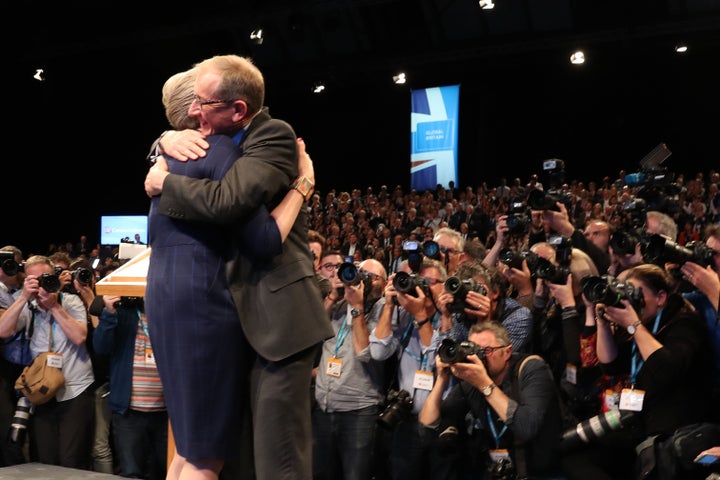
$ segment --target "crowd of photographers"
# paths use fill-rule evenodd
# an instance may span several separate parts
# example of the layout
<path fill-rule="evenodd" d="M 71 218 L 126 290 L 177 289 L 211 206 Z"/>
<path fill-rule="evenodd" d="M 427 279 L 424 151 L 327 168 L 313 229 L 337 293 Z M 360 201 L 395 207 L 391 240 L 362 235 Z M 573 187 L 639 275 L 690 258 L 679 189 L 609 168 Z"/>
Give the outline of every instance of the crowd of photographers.
<path fill-rule="evenodd" d="M 379 421 L 364 420 L 363 429 L 346 429 L 335 445 L 315 444 L 316 478 L 369 478 L 353 474 L 349 465 L 370 465 L 373 479 L 458 478 L 633 479 L 706 478 L 718 469 L 716 456 L 720 442 L 720 330 L 717 319 L 720 299 L 720 174 L 714 171 L 685 182 L 682 174 L 673 180 L 621 175 L 598 183 L 565 182 L 557 169 L 544 177 L 458 191 L 451 186 L 423 192 L 386 189 L 316 194 L 309 204 L 311 227 L 324 252 L 316 257 L 317 273 L 331 281 L 326 304 L 335 314 L 336 337 L 325 342 L 327 354 L 318 362 L 317 375 L 324 385 L 314 409 L 342 425 L 369 413 Z M 388 276 L 382 296 L 377 289 L 383 275 L 363 271 L 369 259 L 382 263 Z M 354 342 L 348 351 L 333 349 L 340 337 L 349 339 L 352 331 Z M 374 292 L 363 309 L 356 290 Z M 686 228 L 691 242 L 679 242 L 678 230 Z M 341 370 L 350 355 L 352 370 Z M 374 437 L 375 451 L 367 446 Z"/>
<path fill-rule="evenodd" d="M 620 175 L 597 182 L 565 181 L 562 164 L 553 164 L 526 183 L 517 178 L 494 187 L 456 189 L 453 184 L 422 192 L 381 186 L 379 190 L 316 193 L 307 205 L 316 272 L 335 335 L 319 346 L 313 387 L 314 479 L 423 479 L 602 478 L 625 479 L 705 478 L 718 468 L 717 456 L 701 454 L 720 445 L 720 332 L 718 317 L 720 297 L 720 172 L 665 179 Z M 10 431 L 7 441 L 0 441 L 3 466 L 37 459 L 37 451 L 22 451 L 22 436 L 35 409 L 12 389 L 23 359 L 10 358 L 12 334 L 5 336 L 3 348 L 1 427 Z M 115 472 L 109 422 L 101 407 L 107 392 L 108 371 L 90 346 L 79 353 L 92 356 L 95 378 L 96 427 L 71 440 L 88 448 L 71 466 Z M 79 295 L 88 310 L 92 305 L 92 284 L 107 272 L 84 257 L 55 257 L 59 271 L 40 276 L 37 288 Z M 22 252 L 9 246 L 0 250 L 0 308 L 7 310 L 22 291 Z M 716 462 L 707 466 L 694 461 L 702 456 Z M 90 310 L 87 317 L 89 332 L 94 327 Z"/>

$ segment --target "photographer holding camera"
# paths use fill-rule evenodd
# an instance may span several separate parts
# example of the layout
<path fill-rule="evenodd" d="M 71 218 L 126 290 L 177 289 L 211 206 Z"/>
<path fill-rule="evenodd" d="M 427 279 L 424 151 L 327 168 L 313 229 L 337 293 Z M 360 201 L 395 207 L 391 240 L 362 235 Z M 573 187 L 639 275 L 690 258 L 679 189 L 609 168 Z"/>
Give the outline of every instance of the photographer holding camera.
<path fill-rule="evenodd" d="M 559 470 L 559 443 L 562 425 L 559 402 L 552 374 L 543 359 L 539 356 L 514 353 L 507 330 L 495 322 L 484 322 L 471 326 L 469 340 L 474 343 L 479 354 L 472 354 L 450 365 L 438 357 L 436 382 L 419 415 L 420 422 L 426 427 L 437 430 L 442 425 L 454 425 L 461 442 L 455 474 L 452 478 L 555 478 Z M 462 381 L 453 386 L 443 401 L 443 395 L 452 375 Z M 466 435 L 465 421 L 472 427 L 470 435 Z"/>
<path fill-rule="evenodd" d="M 671 277 L 658 265 L 642 264 L 627 270 L 625 281 L 642 292 L 642 306 L 634 305 L 629 298 L 622 298 L 615 306 L 597 302 L 594 306 L 597 323 L 597 356 L 603 373 L 628 380 L 620 394 L 618 409 L 633 411 L 638 421 L 631 426 L 610 432 L 582 450 L 565 456 L 563 462 L 565 472 L 570 479 L 601 478 L 629 479 L 636 478 L 678 478 L 664 476 L 667 460 L 674 458 L 669 449 L 673 433 L 680 427 L 709 420 L 712 407 L 711 397 L 713 365 L 712 352 L 706 325 L 698 313 L 677 293 L 673 293 Z M 656 465 L 654 473 L 649 477 L 650 465 Z"/>
<path fill-rule="evenodd" d="M 28 324 L 25 328 L 21 329 L 14 334 L 1 340 L 2 356 L 0 362 L 0 415 L 0 466 L 9 466 L 23 463 L 27 461 L 23 452 L 24 442 L 18 442 L 8 441 L 1 436 L 3 432 L 7 432 L 11 427 L 19 398 L 14 386 L 16 378 L 21 374 L 24 367 L 30 364 L 32 359 L 29 344 L 32 334 L 32 325 Z M 23 255 L 21 250 L 14 246 L 6 245 L 0 251 L 1 258 L 0 279 L 0 311 L 8 308 L 21 293 L 23 283 L 25 275 L 21 266 L 23 262 Z"/>
<path fill-rule="evenodd" d="M 94 395 L 91 388 L 94 378 L 91 359 L 86 346 L 87 329 L 86 308 L 79 296 L 60 292 L 60 283 L 54 265 L 48 257 L 38 255 L 29 257 L 25 263 L 26 278 L 21 293 L 0 317 L 0 337 L 7 337 L 24 328 L 29 321 L 35 324 L 30 346 L 33 358 L 43 352 L 54 351 L 53 359 L 57 366 L 61 367 L 65 382 L 52 400 L 44 404 L 35 406 L 35 412 L 30 418 L 30 424 L 33 434 L 31 438 L 31 450 L 37 453 L 36 462 L 73 468 L 89 469 L 91 465 L 90 455 L 93 435 Z"/>
<path fill-rule="evenodd" d="M 715 370 L 715 388 L 713 396 L 715 406 L 720 404 L 720 315 L 719 311 L 720 303 L 720 225 L 709 225 L 704 232 L 704 241 L 706 246 L 712 253 L 708 266 L 704 266 L 693 261 L 686 261 L 680 267 L 683 278 L 692 285 L 693 290 L 682 294 L 704 317 L 710 333 L 714 348 Z M 715 409 L 715 421 L 720 423 L 720 409 Z"/>
<path fill-rule="evenodd" d="M 425 288 L 416 285 L 414 294 L 398 291 L 391 280 L 385 288 L 385 303 L 376 328 L 370 335 L 370 349 L 372 357 L 378 360 L 386 360 L 396 368 L 386 370 L 395 376 L 387 381 L 392 391 L 406 392 L 407 397 L 390 398 L 395 402 L 389 404 L 379 420 L 381 425 L 390 431 L 389 465 L 392 480 L 404 479 L 413 480 L 444 478 L 446 465 L 438 450 L 436 436 L 424 435 L 417 417 L 433 385 L 437 350 L 440 342 L 440 330 L 450 328 L 451 320 L 447 305 L 453 298 L 443 287 L 447 277 L 445 269 L 439 261 L 426 258 L 420 266 L 418 274 L 429 285 Z"/>
<path fill-rule="evenodd" d="M 163 389 L 154 357 L 142 301 L 132 301 L 116 296 L 99 296 L 93 307 L 93 314 L 99 316 L 99 325 L 95 328 L 93 340 L 96 352 L 110 357 L 110 380 L 108 402 L 112 418 L 111 422 L 118 474 L 124 477 L 160 480 L 165 479 L 168 445 L 168 418 Z M 136 352 L 142 352 L 142 359 L 137 359 Z"/>
<path fill-rule="evenodd" d="M 496 268 L 486 266 L 477 262 L 464 262 L 459 267 L 455 278 L 466 284 L 454 295 L 454 301 L 450 303 L 451 310 L 459 314 L 453 317 L 453 328 L 442 336 L 460 342 L 467 339 L 469 330 L 472 325 L 488 321 L 495 321 L 501 324 L 508 330 L 510 337 L 510 342 L 516 352 L 530 352 L 532 344 L 532 331 L 533 319 L 531 310 L 521 304 L 516 300 L 506 296 L 506 284 L 502 276 Z"/>
<path fill-rule="evenodd" d="M 569 219 L 566 205 L 562 201 L 550 202 L 555 199 L 551 197 L 545 200 L 545 205 L 535 205 L 546 207 L 542 211 L 542 218 L 545 225 L 551 233 L 555 233 L 567 238 L 571 241 L 573 247 L 581 250 L 588 254 L 600 272 L 606 272 L 610 266 L 610 257 L 608 251 L 603 251 L 591 241 L 586 238 L 582 230 L 576 229 Z M 532 210 L 536 210 L 534 206 Z"/>
<path fill-rule="evenodd" d="M 370 352 L 369 334 L 376 326 L 385 302 L 383 291 L 387 278 L 384 266 L 375 259 L 364 260 L 357 268 L 356 275 L 347 275 L 351 270 L 339 272 L 340 267 L 347 268 L 353 265 L 348 263 L 343 264 L 340 252 L 326 252 L 322 257 L 320 271 L 329 278 L 332 289 L 326 304 L 335 335 L 322 343 L 322 352 L 317 371 L 315 389 L 316 405 L 312 412 L 313 432 L 313 478 L 317 480 L 369 480 L 371 473 L 376 425 L 380 407 L 384 400 L 384 362 L 373 359 Z M 347 279 L 348 283 L 343 283 L 341 278 Z"/>

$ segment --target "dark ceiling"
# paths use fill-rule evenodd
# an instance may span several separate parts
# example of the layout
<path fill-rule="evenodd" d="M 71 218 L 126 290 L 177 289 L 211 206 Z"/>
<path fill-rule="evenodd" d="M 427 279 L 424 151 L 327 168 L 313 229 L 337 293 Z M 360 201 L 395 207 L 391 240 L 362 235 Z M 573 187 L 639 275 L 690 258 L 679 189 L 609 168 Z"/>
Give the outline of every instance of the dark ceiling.
<path fill-rule="evenodd" d="M 266 76 L 268 104 L 273 115 L 288 121 L 307 142 L 315 162 L 319 190 L 409 183 L 409 89 L 461 83 L 459 134 L 459 186 L 493 183 L 501 176 L 527 178 L 547 158 L 564 158 L 569 178 L 598 179 L 622 169 L 630 171 L 660 142 L 666 142 L 673 153 L 667 165 L 690 173 L 718 166 L 717 119 L 720 106 L 720 0 L 497 0 L 494 10 L 480 10 L 477 0 L 256 0 L 252 1 L 206 0 L 189 4 L 161 0 L 129 1 L 71 1 L 13 3 L 13 13 L 6 15 L 5 46 L 11 84 L 6 97 L 7 116 L 18 129 L 39 129 L 41 141 L 31 143 L 33 157 L 52 159 L 33 180 L 32 189 L 46 201 L 58 190 L 80 216 L 81 225 L 69 225 L 68 214 L 44 219 L 43 235 L 25 232 L 35 241 L 76 239 L 80 230 L 91 234 L 100 228 L 86 224 L 104 214 L 134 214 L 147 212 L 148 200 L 141 187 L 147 167 L 143 160 L 151 141 L 167 127 L 159 98 L 164 79 L 211 55 L 230 53 L 251 56 Z M 3 178 L 15 178 L 7 198 L 21 198 L 25 193 L 28 161 L 4 162 Z M 589 60 L 580 68 L 569 64 L 570 52 L 578 47 L 584 49 Z M 407 86 L 392 85 L 390 78 L 402 68 L 408 75 Z M 266 35 L 262 45 L 254 45 L 248 35 L 260 26 Z M 690 51 L 681 58 L 672 51 L 678 41 L 689 41 Z M 318 80 L 328 84 L 325 93 L 313 96 L 310 87 Z M 36 68 L 45 68 L 46 82 L 32 80 Z M 20 211 L 3 222 L 28 221 Z"/>
<path fill-rule="evenodd" d="M 480 10 L 477 0 L 258 0 L 254 1 L 206 0 L 186 8 L 175 2 L 148 2 L 146 6 L 133 8 L 133 2 L 64 1 L 40 8 L 33 2 L 21 7 L 32 20 L 32 35 L 24 38 L 18 52 L 23 63 L 36 64 L 86 56 L 100 57 L 131 51 L 138 55 L 150 55 L 158 67 L 178 61 L 184 65 L 216 53 L 238 53 L 252 56 L 271 82 L 280 83 L 286 88 L 299 87 L 316 80 L 347 85 L 389 78 L 399 68 L 408 70 L 417 83 L 438 81 L 432 72 L 487 71 L 534 57 L 556 55 L 557 61 L 567 61 L 570 48 L 670 47 L 679 40 L 701 39 L 716 48 L 720 39 L 720 0 L 626 0 L 617 2 L 592 0 L 497 0 L 494 10 Z M 260 26 L 265 32 L 264 44 L 259 46 L 250 41 L 249 33 Z"/>

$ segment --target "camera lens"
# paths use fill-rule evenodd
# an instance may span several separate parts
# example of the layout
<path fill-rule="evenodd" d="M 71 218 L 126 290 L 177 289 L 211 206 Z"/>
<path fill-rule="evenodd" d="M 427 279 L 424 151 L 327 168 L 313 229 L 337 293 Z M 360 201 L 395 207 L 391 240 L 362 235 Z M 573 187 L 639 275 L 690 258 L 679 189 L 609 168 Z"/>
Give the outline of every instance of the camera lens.
<path fill-rule="evenodd" d="M 90 285 L 92 281 L 93 275 L 92 271 L 86 268 L 81 267 L 74 271 L 73 275 L 75 279 L 77 279 L 80 284 L 85 286 Z"/>
<path fill-rule="evenodd" d="M 445 283 L 445 287 L 446 291 L 454 295 L 459 291 L 462 285 L 462 281 L 457 277 L 453 276 L 448 278 Z"/>
<path fill-rule="evenodd" d="M 337 272 L 338 278 L 340 281 L 346 285 L 358 285 L 361 279 L 357 267 L 352 263 L 347 262 L 340 265 Z"/>
<path fill-rule="evenodd" d="M 46 290 L 47 292 L 52 293 L 57 292 L 60 288 L 60 281 L 58 275 L 45 273 L 38 278 L 39 286 Z"/>
<path fill-rule="evenodd" d="M 397 291 L 404 293 L 411 293 L 414 289 L 415 283 L 412 276 L 406 272 L 397 272 L 393 280 L 393 285 Z"/>
<path fill-rule="evenodd" d="M 18 399 L 15 412 L 12 421 L 10 429 L 10 440 L 14 443 L 24 443 L 24 437 L 29 421 L 30 416 L 33 412 L 33 406 L 29 399 L 23 396 Z"/>

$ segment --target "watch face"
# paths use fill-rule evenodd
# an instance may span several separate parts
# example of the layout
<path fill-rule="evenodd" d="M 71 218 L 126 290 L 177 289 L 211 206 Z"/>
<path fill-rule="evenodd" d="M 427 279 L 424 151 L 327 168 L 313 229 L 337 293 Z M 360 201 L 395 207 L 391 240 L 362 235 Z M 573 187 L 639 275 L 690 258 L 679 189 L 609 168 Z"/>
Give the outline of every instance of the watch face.
<path fill-rule="evenodd" d="M 489 386 L 483 387 L 482 391 L 485 396 L 490 396 L 491 392 L 492 394 L 493 386 L 491 385 L 487 385 Z"/>

